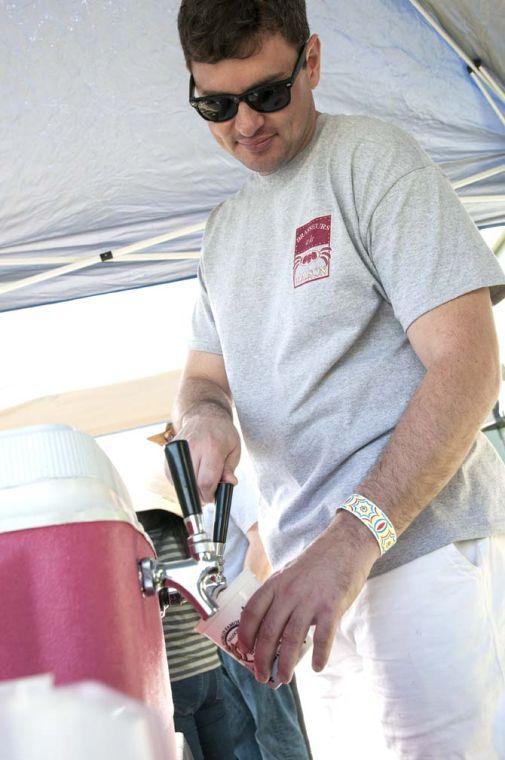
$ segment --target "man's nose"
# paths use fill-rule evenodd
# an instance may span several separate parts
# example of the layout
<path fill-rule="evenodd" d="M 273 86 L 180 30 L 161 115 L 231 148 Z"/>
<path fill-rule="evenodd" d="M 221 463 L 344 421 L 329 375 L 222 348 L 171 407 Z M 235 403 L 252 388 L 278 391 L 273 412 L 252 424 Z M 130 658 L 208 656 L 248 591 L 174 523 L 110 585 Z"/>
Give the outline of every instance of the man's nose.
<path fill-rule="evenodd" d="M 265 120 L 263 114 L 249 107 L 245 101 L 241 101 L 239 105 L 237 114 L 235 118 L 235 126 L 242 136 L 247 137 L 251 137 L 263 127 Z"/>

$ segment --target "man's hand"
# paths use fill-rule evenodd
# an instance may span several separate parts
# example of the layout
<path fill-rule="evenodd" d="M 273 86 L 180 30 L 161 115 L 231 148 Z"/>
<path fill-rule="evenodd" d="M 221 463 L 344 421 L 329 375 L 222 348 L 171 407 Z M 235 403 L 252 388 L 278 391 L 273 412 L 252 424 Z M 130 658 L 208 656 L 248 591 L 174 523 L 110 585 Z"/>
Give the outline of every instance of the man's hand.
<path fill-rule="evenodd" d="M 187 439 L 198 485 L 203 503 L 207 503 L 213 500 L 217 485 L 220 481 L 236 484 L 237 480 L 234 471 L 239 462 L 241 445 L 239 436 L 230 415 L 218 405 L 211 402 L 202 402 L 183 417 L 182 424 L 177 433 L 176 439 Z"/>
<path fill-rule="evenodd" d="M 239 630 L 239 646 L 243 652 L 255 652 L 256 679 L 265 683 L 270 676 L 273 660 L 280 643 L 279 678 L 284 684 L 290 681 L 310 626 L 316 625 L 312 663 L 314 670 L 319 671 L 326 665 L 339 621 L 361 590 L 375 561 L 380 555 L 378 544 L 371 532 L 356 518 L 347 512 L 339 511 L 329 527 L 297 558 L 280 571 L 271 576 L 249 601 L 242 614 Z"/>
<path fill-rule="evenodd" d="M 187 439 L 197 481 L 203 503 L 208 503 L 213 500 L 216 488 L 220 481 L 236 484 L 234 472 L 240 458 L 240 439 L 237 431 L 233 424 L 232 401 L 223 358 L 219 355 L 200 351 L 190 351 L 185 366 L 173 411 L 174 427 L 177 439 Z"/>

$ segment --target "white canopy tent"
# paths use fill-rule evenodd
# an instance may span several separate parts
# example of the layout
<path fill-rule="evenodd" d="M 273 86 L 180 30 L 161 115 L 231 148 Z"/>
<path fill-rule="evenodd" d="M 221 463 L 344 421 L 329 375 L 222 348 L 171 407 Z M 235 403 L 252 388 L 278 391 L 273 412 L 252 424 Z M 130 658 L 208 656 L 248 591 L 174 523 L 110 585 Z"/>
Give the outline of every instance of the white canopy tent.
<path fill-rule="evenodd" d="M 146 4 L 127 0 L 13 0 L 0 8 L 3 119 L 0 126 L 0 153 L 5 182 L 0 218 L 0 312 L 187 278 L 195 274 L 204 223 L 211 208 L 238 189 L 248 172 L 221 151 L 187 103 L 187 77 L 175 27 L 179 0 L 151 0 Z M 316 97 L 319 109 L 332 113 L 365 113 L 396 123 L 411 132 L 448 175 L 474 221 L 482 227 L 505 223 L 505 18 L 501 0 L 359 0 L 353 2 L 307 0 L 311 29 L 321 35 L 323 46 L 323 78 Z"/>

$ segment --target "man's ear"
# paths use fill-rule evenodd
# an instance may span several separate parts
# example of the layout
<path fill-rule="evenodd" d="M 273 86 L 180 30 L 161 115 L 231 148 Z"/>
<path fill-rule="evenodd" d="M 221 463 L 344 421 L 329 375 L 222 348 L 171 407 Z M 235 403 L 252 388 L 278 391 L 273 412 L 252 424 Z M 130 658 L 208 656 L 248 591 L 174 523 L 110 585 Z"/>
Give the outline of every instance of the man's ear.
<path fill-rule="evenodd" d="M 320 77 L 321 55 L 321 42 L 319 36 L 316 34 L 312 34 L 307 43 L 306 54 L 306 69 L 311 89 L 315 89 L 319 83 Z"/>

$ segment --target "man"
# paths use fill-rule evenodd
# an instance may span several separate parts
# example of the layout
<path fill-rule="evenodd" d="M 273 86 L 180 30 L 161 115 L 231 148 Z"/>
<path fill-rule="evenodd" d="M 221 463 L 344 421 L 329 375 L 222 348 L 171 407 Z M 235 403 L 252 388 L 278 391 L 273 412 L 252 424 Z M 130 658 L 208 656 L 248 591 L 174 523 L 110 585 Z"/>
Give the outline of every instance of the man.
<path fill-rule="evenodd" d="M 280 645 L 279 674 L 288 683 L 309 626 L 315 625 L 312 666 L 323 670 L 332 646 L 350 649 L 359 657 L 382 704 L 381 718 L 387 741 L 399 756 L 412 758 L 495 757 L 503 732 L 505 622 L 500 587 L 505 579 L 504 467 L 478 430 L 499 392 L 499 365 L 491 305 L 504 295 L 505 278 L 440 171 L 412 139 L 398 129 L 371 118 L 318 115 L 312 96 L 320 76 L 320 40 L 309 32 L 303 0 L 183 0 L 179 15 L 180 36 L 191 78 L 191 102 L 221 146 L 254 173 L 239 193 L 213 211 L 208 222 L 199 274 L 201 287 L 194 318 L 194 335 L 175 409 L 177 433 L 189 441 L 203 500 L 209 502 L 220 478 L 232 482 L 240 454 L 239 438 L 232 422 L 232 398 L 258 477 L 261 496 L 260 528 L 274 573 L 245 607 L 240 626 L 241 647 L 255 652 L 256 678 L 266 682 L 275 652 Z"/>

